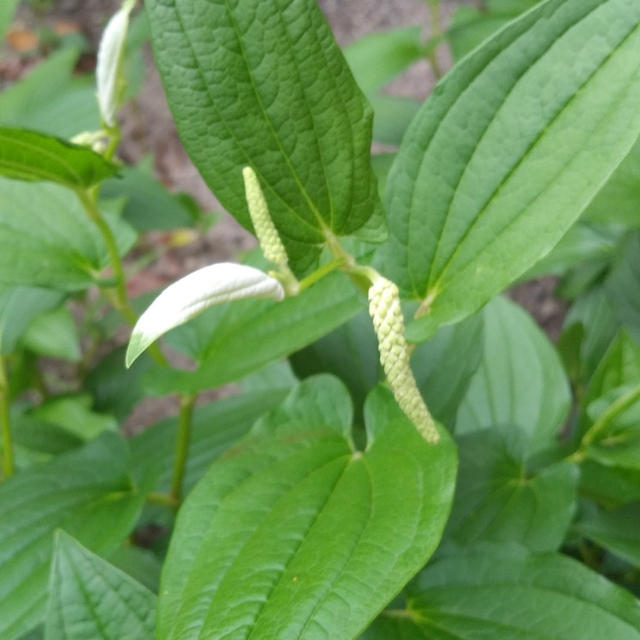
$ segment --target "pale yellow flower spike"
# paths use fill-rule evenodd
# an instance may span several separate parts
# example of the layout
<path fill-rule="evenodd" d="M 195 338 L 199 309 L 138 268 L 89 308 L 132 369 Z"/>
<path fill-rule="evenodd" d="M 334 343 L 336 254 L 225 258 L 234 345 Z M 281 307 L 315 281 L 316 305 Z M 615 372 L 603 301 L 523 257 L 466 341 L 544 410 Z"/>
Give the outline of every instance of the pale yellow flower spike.
<path fill-rule="evenodd" d="M 372 318 L 379 345 L 380 360 L 386 375 L 388 383 L 398 404 L 427 442 L 434 444 L 438 442 L 440 437 L 433 420 L 423 400 L 410 367 L 410 355 L 405 334 L 404 320 L 402 314 L 398 289 L 394 283 L 378 275 L 368 292 L 369 302 L 369 311 Z"/>
<path fill-rule="evenodd" d="M 284 269 L 288 269 L 288 258 L 283 244 L 269 213 L 266 201 L 257 177 L 252 167 L 247 166 L 242 170 L 245 188 L 246 199 L 251 218 L 259 244 L 266 259 Z"/>

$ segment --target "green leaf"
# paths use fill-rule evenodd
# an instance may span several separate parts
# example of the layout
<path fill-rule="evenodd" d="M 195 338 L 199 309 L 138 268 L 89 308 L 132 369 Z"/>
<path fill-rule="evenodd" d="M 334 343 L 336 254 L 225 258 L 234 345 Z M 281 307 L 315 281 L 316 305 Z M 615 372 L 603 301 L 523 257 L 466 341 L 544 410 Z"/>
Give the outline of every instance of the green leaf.
<path fill-rule="evenodd" d="M 117 167 L 89 148 L 73 144 L 59 138 L 24 129 L 13 129 L 0 127 L 0 174 L 10 178 L 28 181 L 48 181 L 58 183 L 73 189 L 86 189 L 115 174 Z"/>
<path fill-rule="evenodd" d="M 59 292 L 31 287 L 8 287 L 0 289 L 0 354 L 4 355 L 13 351 L 18 340 L 34 319 L 41 314 L 57 306 L 63 300 L 63 295 Z"/>
<path fill-rule="evenodd" d="M 245 201 L 241 168 L 251 164 L 259 179 L 273 218 L 285 244 L 294 269 L 299 272 L 309 267 L 318 255 L 318 245 L 325 240 L 326 229 L 336 235 L 348 235 L 360 229 L 380 208 L 375 177 L 369 164 L 372 112 L 357 86 L 323 16 L 314 0 L 292 0 L 273 2 L 250 0 L 230 3 L 225 0 L 153 0 L 146 5 L 152 29 L 155 57 L 182 141 L 193 162 L 225 208 L 249 229 L 251 225 Z"/>
<path fill-rule="evenodd" d="M 564 541 L 575 511 L 576 489 L 579 474 L 576 466 L 563 461 L 541 469 L 533 469 L 529 463 L 526 436 L 515 428 L 495 427 L 469 434 L 458 439 L 460 455 L 460 466 L 454 506 L 447 532 L 457 541 L 465 545 L 477 540 L 518 543 L 535 552 L 556 551 Z"/>
<path fill-rule="evenodd" d="M 530 451 L 539 451 L 553 442 L 570 408 L 571 396 L 568 381 L 558 354 L 548 339 L 524 310 L 506 298 L 498 297 L 484 308 L 484 349 L 481 363 L 471 382 L 469 390 L 461 405 L 456 424 L 456 432 L 460 434 L 468 433 L 495 425 L 510 425 L 525 435 Z"/>
<path fill-rule="evenodd" d="M 640 342 L 640 298 L 637 293 L 640 288 L 640 232 L 635 232 L 629 236 L 620 251 L 612 272 L 605 286 L 608 296 L 613 304 L 614 311 L 617 319 L 627 327 L 636 340 Z"/>
<path fill-rule="evenodd" d="M 160 182 L 146 172 L 137 167 L 121 167 L 119 177 L 106 180 L 101 187 L 101 196 L 108 198 L 121 197 L 125 196 L 127 200 L 123 212 L 124 218 L 138 230 L 142 231 L 157 230 L 171 230 L 181 227 L 189 227 L 193 225 L 193 218 L 185 205 Z"/>
<path fill-rule="evenodd" d="M 72 434 L 86 441 L 92 440 L 104 431 L 118 431 L 118 422 L 111 416 L 97 413 L 92 410 L 93 400 L 88 394 L 72 395 L 52 398 L 32 411 L 30 416 L 58 425 Z"/>
<path fill-rule="evenodd" d="M 399 145 L 409 126 L 420 109 L 420 102 L 407 97 L 382 94 L 377 94 L 370 99 L 374 112 L 373 139 L 384 144 Z"/>
<path fill-rule="evenodd" d="M 405 296 L 429 301 L 429 312 L 417 323 L 423 336 L 430 335 L 436 326 L 457 321 L 474 311 L 536 263 L 562 238 L 627 154 L 640 134 L 640 68 L 636 62 L 640 39 L 640 5 L 628 0 L 546 0 L 499 32 L 451 71 L 420 111 L 406 135 L 391 172 L 385 197 L 390 226 L 390 240 L 382 247 L 377 262 L 379 267 L 401 287 Z"/>
<path fill-rule="evenodd" d="M 74 193 L 61 186 L 47 183 L 32 184 L 0 178 L 0 246 L 4 247 L 0 254 L 0 285 L 43 286 L 67 291 L 82 290 L 94 283 L 97 275 L 108 263 L 108 252 L 98 228 L 91 222 Z M 120 252 L 125 253 L 135 241 L 135 235 L 129 234 L 130 227 L 119 219 L 107 215 L 108 221 L 119 243 Z"/>
<path fill-rule="evenodd" d="M 583 219 L 608 223 L 615 222 L 631 227 L 640 227 L 640 208 L 638 204 L 640 200 L 640 141 L 638 141 L 610 179 L 585 211 Z"/>
<path fill-rule="evenodd" d="M 581 464 L 580 485 L 580 493 L 585 496 L 609 508 L 614 508 L 629 502 L 640 501 L 640 468 L 634 469 L 617 468 L 604 465 L 591 460 L 586 460 Z"/>
<path fill-rule="evenodd" d="M 366 414 L 370 441 L 365 452 L 354 451 L 350 437 L 351 407 L 346 390 L 333 378 L 321 377 L 302 383 L 279 408 L 262 420 L 239 446 L 215 463 L 181 508 L 163 573 L 158 610 L 158 639 L 221 638 L 235 636 L 353 639 L 424 563 L 437 545 L 449 510 L 455 475 L 455 448 L 443 430 L 440 444 L 432 447 L 424 441 L 396 405 L 388 390 L 377 389 L 368 400 Z"/>
<path fill-rule="evenodd" d="M 156 369 L 148 375 L 148 389 L 158 395 L 177 391 L 192 392 L 236 381 L 272 361 L 283 357 L 311 343 L 340 325 L 364 307 L 364 302 L 352 284 L 343 273 L 333 273 L 298 295 L 279 302 L 264 300 L 242 300 L 212 308 L 167 336 L 169 343 L 194 358 L 200 365 L 195 371 L 163 370 Z"/>
<path fill-rule="evenodd" d="M 33 451 L 49 456 L 64 453 L 85 444 L 84 440 L 60 426 L 54 423 L 25 414 L 12 415 L 13 440 L 15 444 Z"/>
<path fill-rule="evenodd" d="M 74 70 L 80 51 L 74 48 L 65 48 L 53 54 L 23 78 L 0 94 L 0 124 L 5 126 L 30 128 L 64 138 L 71 137 L 80 132 L 99 129 L 100 122 L 95 94 L 95 84 L 91 76 L 76 77 Z"/>
<path fill-rule="evenodd" d="M 22 346 L 40 355 L 62 359 L 77 363 L 81 358 L 81 348 L 78 333 L 72 313 L 65 305 L 39 316 L 29 325 L 21 340 Z"/>
<path fill-rule="evenodd" d="M 134 580 L 81 545 L 73 538 L 62 531 L 57 531 L 49 581 L 49 596 L 45 627 L 45 640 L 152 640 L 154 636 L 154 623 L 155 595 Z"/>
<path fill-rule="evenodd" d="M 201 478 L 214 460 L 247 433 L 255 421 L 279 403 L 287 393 L 287 389 L 271 389 L 244 393 L 240 396 L 218 400 L 193 410 L 191 434 L 185 473 L 184 484 L 187 491 Z M 142 481 L 149 476 L 155 479 L 154 488 L 160 492 L 170 488 L 178 422 L 176 418 L 170 418 L 142 431 L 131 439 L 132 470 L 136 478 Z"/>
<path fill-rule="evenodd" d="M 125 541 L 115 552 L 109 555 L 108 560 L 115 566 L 149 589 L 153 593 L 157 593 L 159 585 L 160 577 L 162 566 L 162 559 L 151 550 L 139 546 L 135 546 L 129 541 Z"/>
<path fill-rule="evenodd" d="M 417 26 L 399 28 L 377 33 L 368 34 L 352 43 L 342 51 L 358 85 L 367 96 L 376 92 L 411 65 L 425 55 L 421 40 L 421 28 Z"/>
<path fill-rule="evenodd" d="M 577 532 L 587 538 L 628 562 L 636 567 L 640 567 L 640 542 L 638 538 L 638 528 L 640 524 L 640 502 L 634 502 L 614 511 L 606 511 L 601 509 L 585 515 L 575 525 Z"/>
<path fill-rule="evenodd" d="M 42 621 L 45 607 L 47 578 L 52 551 L 54 529 L 63 528 L 99 554 L 115 548 L 133 527 L 143 500 L 128 475 L 127 446 L 116 434 L 107 434 L 82 448 L 63 455 L 46 464 L 31 468 L 14 476 L 0 485 L 0 502 L 3 514 L 0 521 L 0 636 L 5 640 L 15 640 Z"/>
<path fill-rule="evenodd" d="M 410 591 L 407 608 L 384 612 L 363 640 L 387 640 L 391 638 L 442 640 L 481 638 L 508 640 L 599 640 L 637 640 L 640 636 L 640 607 L 638 601 L 628 592 L 572 559 L 558 554 L 531 555 L 524 550 L 514 547 L 481 545 L 475 548 L 440 557 L 423 572 Z"/>

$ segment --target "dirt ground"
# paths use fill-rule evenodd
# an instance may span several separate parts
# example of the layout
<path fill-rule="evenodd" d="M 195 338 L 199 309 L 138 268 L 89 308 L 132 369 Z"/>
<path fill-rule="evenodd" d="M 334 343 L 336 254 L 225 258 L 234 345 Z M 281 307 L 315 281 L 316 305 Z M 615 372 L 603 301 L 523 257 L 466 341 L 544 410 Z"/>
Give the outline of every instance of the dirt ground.
<path fill-rule="evenodd" d="M 119 152 L 124 162 L 133 163 L 149 152 L 154 153 L 157 176 L 172 188 L 192 194 L 205 210 L 221 210 L 219 205 L 187 157 L 177 136 L 150 50 L 146 50 L 146 79 L 140 95 L 120 114 L 124 141 Z M 397 26 L 422 25 L 425 38 L 430 34 L 429 11 L 425 0 L 319 0 L 319 4 L 332 27 L 339 45 L 345 45 L 367 33 Z M 220 222 L 202 237 L 187 246 L 165 252 L 160 259 L 144 270 L 133 285 L 137 291 L 159 287 L 203 265 L 233 258 L 238 251 L 252 247 L 255 240 L 228 215 L 223 213 Z M 36 14 L 28 6 L 20 10 L 19 21 L 28 26 L 37 21 L 67 20 L 75 23 L 95 46 L 106 20 L 119 5 L 119 0 L 53 0 L 46 14 Z M 514 299 L 528 309 L 552 338 L 558 338 L 565 311 L 564 305 L 552 297 L 555 281 L 551 278 L 544 278 L 514 288 L 510 293 Z M 416 64 L 387 88 L 390 93 L 425 99 L 432 90 L 435 80 L 429 64 L 425 61 Z M 169 399 L 154 399 L 137 410 L 128 422 L 132 429 L 150 423 L 175 411 L 174 401 Z M 447 25 L 455 8 L 462 4 L 477 5 L 477 0 L 444 0 L 441 4 L 443 26 Z M 444 44 L 437 52 L 440 67 L 447 70 L 451 65 L 451 58 Z M 149 242 L 155 242 L 152 233 Z"/>

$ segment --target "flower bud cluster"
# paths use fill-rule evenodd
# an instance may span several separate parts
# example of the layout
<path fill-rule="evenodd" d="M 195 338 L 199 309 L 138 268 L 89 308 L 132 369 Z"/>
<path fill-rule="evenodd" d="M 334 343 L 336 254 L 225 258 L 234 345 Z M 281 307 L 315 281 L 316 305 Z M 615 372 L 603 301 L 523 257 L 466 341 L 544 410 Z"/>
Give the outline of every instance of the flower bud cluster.
<path fill-rule="evenodd" d="M 423 400 L 410 367 L 410 355 L 406 338 L 403 318 L 397 286 L 391 281 L 379 276 L 373 283 L 368 292 L 369 302 L 369 311 L 372 318 L 379 345 L 380 360 L 386 375 L 388 383 L 399 406 L 416 427 L 420 434 L 430 443 L 438 443 L 439 435 L 432 418 Z"/>

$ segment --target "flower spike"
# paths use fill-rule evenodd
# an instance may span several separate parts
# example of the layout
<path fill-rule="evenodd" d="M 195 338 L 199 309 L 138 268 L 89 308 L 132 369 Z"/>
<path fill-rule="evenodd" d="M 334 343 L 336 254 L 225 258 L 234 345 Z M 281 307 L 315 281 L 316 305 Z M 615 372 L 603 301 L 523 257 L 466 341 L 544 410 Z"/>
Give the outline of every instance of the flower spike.
<path fill-rule="evenodd" d="M 388 383 L 398 404 L 427 442 L 434 444 L 439 441 L 439 433 L 421 395 L 410 367 L 410 355 L 405 334 L 405 329 L 397 285 L 381 276 L 377 276 L 368 292 L 369 308 L 379 345 L 380 360 L 386 375 Z"/>

